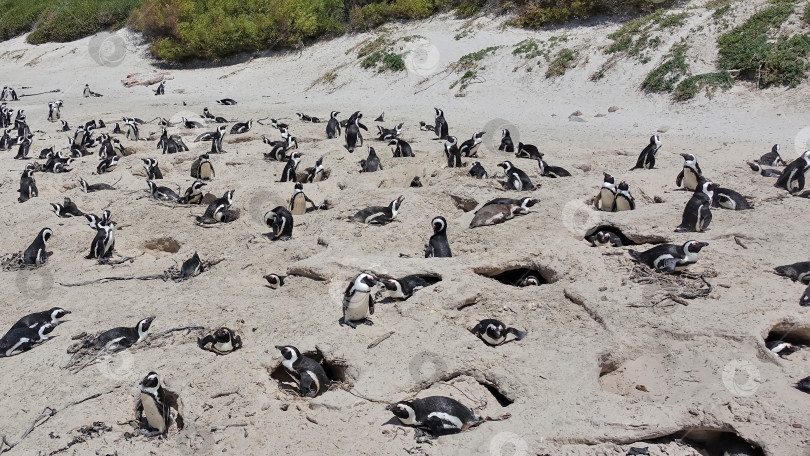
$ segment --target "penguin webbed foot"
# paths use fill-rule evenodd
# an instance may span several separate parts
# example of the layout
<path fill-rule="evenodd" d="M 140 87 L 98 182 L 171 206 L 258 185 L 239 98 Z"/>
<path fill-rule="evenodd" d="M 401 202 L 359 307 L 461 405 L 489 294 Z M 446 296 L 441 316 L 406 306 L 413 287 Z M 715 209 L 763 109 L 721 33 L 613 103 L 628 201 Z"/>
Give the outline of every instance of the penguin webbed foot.
<path fill-rule="evenodd" d="M 143 429 L 139 429 L 139 434 L 147 438 L 151 438 L 160 436 L 163 434 L 159 431 L 155 430 Z"/>

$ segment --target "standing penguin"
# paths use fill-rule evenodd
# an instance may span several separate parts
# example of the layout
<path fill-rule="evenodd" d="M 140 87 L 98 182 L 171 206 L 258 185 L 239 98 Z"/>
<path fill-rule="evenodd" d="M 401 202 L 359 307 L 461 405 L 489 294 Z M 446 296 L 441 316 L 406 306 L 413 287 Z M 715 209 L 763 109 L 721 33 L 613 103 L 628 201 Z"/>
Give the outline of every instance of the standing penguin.
<path fill-rule="evenodd" d="M 38 197 L 38 190 L 36 185 L 36 181 L 34 177 L 34 169 L 25 169 L 21 175 L 20 184 L 18 202 L 24 202 L 34 197 Z"/>
<path fill-rule="evenodd" d="M 702 170 L 698 164 L 695 156 L 691 154 L 679 154 L 685 159 L 682 171 L 679 174 L 676 179 L 676 186 L 680 188 L 683 184 L 684 189 L 691 191 L 697 190 L 699 181 L 702 176 Z"/>
<path fill-rule="evenodd" d="M 501 142 L 498 149 L 499 151 L 503 151 L 511 153 L 515 152 L 515 148 L 508 129 L 502 129 L 501 131 L 502 135 Z"/>
<path fill-rule="evenodd" d="M 341 129 L 339 120 L 337 119 L 338 111 L 332 111 L 330 114 L 330 118 L 327 124 L 326 129 L 327 138 L 331 139 L 339 137 L 341 134 Z"/>
<path fill-rule="evenodd" d="M 632 210 L 636 209 L 635 208 L 635 202 L 633 197 L 629 191 L 629 186 L 626 182 L 622 181 L 618 186 L 618 188 L 615 200 L 613 212 Z"/>
<path fill-rule="evenodd" d="M 324 180 L 325 174 L 325 170 L 323 164 L 323 157 L 321 157 L 316 160 L 315 167 L 308 169 L 306 180 L 306 183 L 313 183 L 320 182 Z"/>
<path fill-rule="evenodd" d="M 507 326 L 499 320 L 493 319 L 483 319 L 470 331 L 490 346 L 498 346 L 504 344 L 509 334 L 515 335 L 515 340 L 520 341 L 525 337 L 526 333 L 522 331 Z"/>
<path fill-rule="evenodd" d="M 278 206 L 265 214 L 264 219 L 267 226 L 273 229 L 271 240 L 281 240 L 285 241 L 291 239 L 293 228 L 293 216 L 287 209 L 281 206 Z"/>
<path fill-rule="evenodd" d="M 402 424 L 429 431 L 433 436 L 438 436 L 462 432 L 484 421 L 475 416 L 471 410 L 459 402 L 451 398 L 440 396 L 432 396 L 425 398 L 403 401 L 387 406 L 386 410 L 390 411 L 399 419 Z"/>
<path fill-rule="evenodd" d="M 371 293 L 371 289 L 379 283 L 375 276 L 365 273 L 361 273 L 351 282 L 344 293 L 343 300 L 343 323 L 356 330 L 358 322 L 368 325 L 373 325 L 372 321 L 367 318 L 374 313 L 374 299 Z"/>
<path fill-rule="evenodd" d="M 165 435 L 168 431 L 171 421 L 171 409 L 169 405 L 167 396 L 157 373 L 153 372 L 149 372 L 140 383 L 140 395 L 136 407 L 136 413 L 139 421 L 144 420 L 148 428 L 153 430 L 150 432 L 142 429 L 142 433 L 149 436 Z"/>
<path fill-rule="evenodd" d="M 434 130 L 439 139 L 446 139 L 448 132 L 448 124 L 444 116 L 443 110 L 434 107 L 435 113 L 435 125 Z"/>
<path fill-rule="evenodd" d="M 655 165 L 655 156 L 661 146 L 661 142 L 658 135 L 653 135 L 650 139 L 650 143 L 645 147 L 638 157 L 636 165 L 629 170 L 642 169 L 653 169 Z"/>
<path fill-rule="evenodd" d="M 29 247 L 23 252 L 23 264 L 30 265 L 41 266 L 47 261 L 48 255 L 46 249 L 46 245 L 53 233 L 50 228 L 43 228 Z"/>
<path fill-rule="evenodd" d="M 365 160 L 361 161 L 361 172 L 375 172 L 383 169 L 380 161 L 373 147 L 368 147 L 368 156 Z"/>
<path fill-rule="evenodd" d="M 110 222 L 102 225 L 97 225 L 97 232 L 91 244 L 90 252 L 86 258 L 91 259 L 97 259 L 101 260 L 110 256 L 114 249 L 115 239 L 114 237 L 116 222 Z"/>
<path fill-rule="evenodd" d="M 162 173 L 158 165 L 157 159 L 151 158 L 142 159 L 144 168 L 147 174 L 147 180 L 163 179 Z"/>
<path fill-rule="evenodd" d="M 361 147 L 363 143 L 363 139 L 359 129 L 368 130 L 366 126 L 359 122 L 362 117 L 362 113 L 358 111 L 350 116 L 345 131 L 346 147 L 349 152 L 353 153 L 356 147 Z"/>
<path fill-rule="evenodd" d="M 303 190 L 303 183 L 296 183 L 294 188 L 294 192 L 290 200 L 290 213 L 293 215 L 302 215 L 306 213 L 307 207 L 307 203 L 312 205 L 313 209 L 317 207 L 313 201 L 306 196 Z"/>
<path fill-rule="evenodd" d="M 433 227 L 434 233 L 430 238 L 425 250 L 425 258 L 452 257 L 452 254 L 446 233 L 447 225 L 446 218 L 439 216 L 433 219 L 431 223 Z"/>
<path fill-rule="evenodd" d="M 462 167 L 461 156 L 460 151 L 458 147 L 458 139 L 454 136 L 446 136 L 446 140 L 444 144 L 445 155 L 446 155 L 448 166 L 450 168 L 455 168 Z"/>
<path fill-rule="evenodd" d="M 295 151 L 290 155 L 286 164 L 282 172 L 281 178 L 279 182 L 295 182 L 296 178 L 296 171 L 299 164 L 302 158 L 301 152 Z"/>
<path fill-rule="evenodd" d="M 197 179 L 206 180 L 210 180 L 215 176 L 215 172 L 212 163 L 210 162 L 210 158 L 209 154 L 203 154 L 198 157 L 191 165 L 191 177 Z"/>
<path fill-rule="evenodd" d="M 158 86 L 155 90 L 155 96 L 164 95 L 165 93 L 165 81 L 161 81 Z"/>
<path fill-rule="evenodd" d="M 33 134 L 27 134 L 17 138 L 19 146 L 17 155 L 13 159 L 27 159 L 30 151 L 30 147 L 32 143 Z"/>
<path fill-rule="evenodd" d="M 283 357 L 282 364 L 299 386 L 300 393 L 302 397 L 315 397 L 329 389 L 330 381 L 322 365 L 313 359 L 303 356 L 298 349 L 292 346 L 276 346 L 280 351 Z"/>
<path fill-rule="evenodd" d="M 507 188 L 519 191 L 526 190 L 526 191 L 535 189 L 535 187 L 528 176 L 525 172 L 517 168 L 509 161 L 504 161 L 497 166 L 504 168 L 507 179 L 506 184 Z"/>
<path fill-rule="evenodd" d="M 714 195 L 715 184 L 709 181 L 705 181 L 702 185 L 700 189 L 695 191 L 690 199 L 687 203 L 683 213 L 681 224 L 676 228 L 675 232 L 702 232 L 707 230 L 712 219 L 711 207 Z"/>
<path fill-rule="evenodd" d="M 804 152 L 801 156 L 789 164 L 778 179 L 774 187 L 781 188 L 788 190 L 792 194 L 796 193 L 804 189 L 805 181 L 805 174 L 810 168 L 810 150 Z"/>

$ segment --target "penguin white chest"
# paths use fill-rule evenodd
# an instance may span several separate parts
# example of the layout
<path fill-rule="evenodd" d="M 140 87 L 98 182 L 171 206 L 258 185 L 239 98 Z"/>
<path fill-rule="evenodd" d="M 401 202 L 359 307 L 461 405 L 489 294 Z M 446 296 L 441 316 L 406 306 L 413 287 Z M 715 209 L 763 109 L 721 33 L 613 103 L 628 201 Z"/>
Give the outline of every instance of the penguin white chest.
<path fill-rule="evenodd" d="M 141 398 L 143 409 L 143 414 L 146 419 L 149 426 L 150 427 L 164 434 L 166 430 L 166 423 L 162 413 L 162 407 L 158 403 L 151 395 L 142 393 Z"/>
<path fill-rule="evenodd" d="M 606 211 L 611 211 L 615 200 L 615 195 L 610 189 L 604 188 L 600 192 L 601 210 Z"/>
<path fill-rule="evenodd" d="M 687 167 L 688 168 L 684 168 L 684 175 L 683 184 L 686 189 L 693 191 L 698 188 L 698 181 L 697 176 L 692 169 Z"/>
<path fill-rule="evenodd" d="M 344 298 L 344 314 L 345 320 L 350 321 L 361 320 L 365 318 L 369 315 L 369 310 L 368 306 L 369 294 L 368 292 L 356 292 L 350 296 Z"/>

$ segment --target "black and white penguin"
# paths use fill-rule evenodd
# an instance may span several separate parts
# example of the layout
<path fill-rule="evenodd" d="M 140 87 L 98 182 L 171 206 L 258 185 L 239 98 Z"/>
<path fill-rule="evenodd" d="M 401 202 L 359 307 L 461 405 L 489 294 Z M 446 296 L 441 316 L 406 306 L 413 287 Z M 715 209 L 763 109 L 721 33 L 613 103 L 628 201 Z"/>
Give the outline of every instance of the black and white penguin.
<path fill-rule="evenodd" d="M 335 111 L 330 112 L 330 118 L 327 124 L 326 129 L 326 134 L 328 139 L 333 139 L 339 137 L 341 134 L 341 129 L 339 120 L 337 119 L 337 115 L 341 112 Z"/>
<path fill-rule="evenodd" d="M 343 304 L 343 323 L 356 330 L 358 322 L 372 326 L 373 322 L 367 318 L 374 313 L 374 299 L 371 293 L 371 289 L 379 283 L 376 277 L 366 273 L 361 273 L 350 283 L 344 293 L 342 304 Z"/>
<path fill-rule="evenodd" d="M 531 207 L 533 207 L 539 201 L 535 198 L 531 197 L 524 197 L 519 199 L 505 198 L 497 198 L 489 201 L 482 206 L 483 207 L 490 205 L 507 204 L 515 205 L 519 206 L 519 210 L 516 214 L 524 215 L 529 213 Z"/>
<path fill-rule="evenodd" d="M 589 236 L 585 236 L 585 240 L 590 243 L 592 247 L 596 247 L 600 245 L 607 245 L 609 244 L 615 247 L 620 247 L 624 244 L 619 236 L 609 231 L 604 230 L 598 231 Z"/>
<path fill-rule="evenodd" d="M 149 317 L 139 321 L 135 327 L 119 327 L 108 330 L 100 334 L 95 341 L 94 346 L 98 351 L 104 349 L 110 352 L 114 352 L 122 350 L 142 341 L 147 337 L 149 328 L 156 317 Z"/>
<path fill-rule="evenodd" d="M 792 344 L 789 343 L 782 340 L 773 340 L 771 341 L 766 341 L 765 344 L 768 349 L 775 354 L 781 357 L 789 355 L 793 353 L 799 349 Z"/>
<path fill-rule="evenodd" d="M 635 209 L 635 203 L 634 199 L 629 190 L 629 186 L 626 182 L 622 181 L 618 186 L 614 204 L 614 208 L 613 212 L 626 211 Z"/>
<path fill-rule="evenodd" d="M 30 246 L 23 252 L 23 264 L 30 265 L 41 266 L 47 261 L 48 255 L 46 249 L 46 245 L 53 233 L 50 228 L 43 228 L 38 234 Z"/>
<path fill-rule="evenodd" d="M 753 208 L 745 197 L 739 193 L 733 190 L 719 187 L 716 187 L 714 191 L 714 197 L 712 203 L 712 207 L 720 207 L 732 210 L 749 210 Z"/>
<path fill-rule="evenodd" d="M 484 206 L 477 211 L 470 223 L 469 228 L 473 228 L 485 226 L 489 226 L 502 223 L 513 218 L 521 210 L 520 206 L 513 204 L 492 204 Z"/>
<path fill-rule="evenodd" d="M 809 285 L 804 292 L 800 299 L 800 306 L 806 307 L 810 306 L 810 285 Z"/>
<path fill-rule="evenodd" d="M 381 280 L 380 283 L 385 287 L 388 297 L 397 300 L 406 300 L 412 296 L 415 292 L 421 289 L 437 283 L 440 279 L 436 277 L 429 277 L 417 275 L 410 275 L 398 279 L 390 278 Z"/>
<path fill-rule="evenodd" d="M 779 144 L 774 144 L 772 147 L 771 152 L 765 154 L 761 156 L 757 162 L 759 165 L 770 166 L 782 166 L 786 165 L 779 152 L 780 148 Z"/>
<path fill-rule="evenodd" d="M 507 188 L 518 191 L 535 189 L 535 187 L 528 176 L 525 172 L 517 168 L 509 161 L 504 161 L 497 166 L 504 168 L 507 179 L 506 184 Z"/>
<path fill-rule="evenodd" d="M 237 103 L 238 102 L 234 100 L 229 98 L 223 98 L 225 99 L 216 100 L 217 103 L 221 105 L 236 105 Z"/>
<path fill-rule="evenodd" d="M 420 131 L 435 131 L 435 129 L 434 125 L 430 125 L 423 121 L 421 121 L 419 122 L 420 126 Z"/>
<path fill-rule="evenodd" d="M 98 191 L 109 190 L 115 190 L 114 186 L 104 183 L 92 184 L 88 184 L 83 178 L 79 178 L 80 185 L 83 191 L 87 193 Z"/>
<path fill-rule="evenodd" d="M 475 327 L 471 329 L 471 332 L 480 338 L 489 345 L 496 346 L 504 344 L 509 334 L 515 335 L 515 340 L 520 341 L 525 337 L 526 332 L 518 330 L 514 328 L 508 327 L 500 321 L 495 319 L 482 319 Z"/>
<path fill-rule="evenodd" d="M 230 353 L 242 347 L 242 341 L 240 336 L 230 329 L 226 327 L 221 327 L 212 334 L 206 336 L 198 341 L 198 345 L 205 350 L 213 352 L 222 355 Z"/>
<path fill-rule="evenodd" d="M 792 194 L 796 193 L 804 189 L 805 181 L 805 174 L 810 168 L 810 150 L 807 150 L 798 158 L 789 164 L 778 179 L 774 187 L 781 188 L 788 190 Z"/>
<path fill-rule="evenodd" d="M 307 211 L 307 205 L 309 204 L 313 209 L 317 207 L 313 201 L 309 198 L 308 198 L 304 192 L 302 183 L 295 183 L 294 192 L 290 200 L 289 212 L 293 215 L 304 215 Z"/>
<path fill-rule="evenodd" d="M 171 202 L 178 202 L 180 198 L 175 191 L 167 187 L 163 186 L 159 186 L 150 180 L 146 180 L 148 189 L 152 197 L 159 200 Z"/>
<path fill-rule="evenodd" d="M 150 432 L 142 432 L 146 435 L 151 437 L 159 435 L 164 435 L 167 433 L 171 423 L 171 409 L 168 403 L 165 390 L 161 384 L 158 374 L 154 372 L 149 372 L 142 380 L 140 384 L 140 392 L 139 399 L 136 406 L 136 414 L 139 420 L 145 420 L 147 428 L 153 430 Z"/>
<path fill-rule="evenodd" d="M 53 122 L 61 118 L 60 109 L 64 103 L 60 100 L 58 100 L 53 102 L 49 102 L 48 105 L 49 111 L 47 120 Z"/>
<path fill-rule="evenodd" d="M 463 142 L 459 147 L 459 151 L 462 156 L 467 157 L 477 157 L 477 152 L 479 147 L 482 142 L 483 135 L 487 133 L 483 131 L 479 131 L 474 133 L 471 138 Z"/>
<path fill-rule="evenodd" d="M 164 95 L 165 93 L 165 81 L 161 81 L 156 89 L 154 90 L 155 96 Z"/>
<path fill-rule="evenodd" d="M 429 258 L 452 257 L 452 253 L 450 248 L 448 239 L 446 234 L 447 226 L 446 218 L 439 216 L 433 219 L 431 223 L 434 231 L 434 234 L 430 237 L 429 242 L 426 246 L 425 251 L 425 257 Z"/>
<path fill-rule="evenodd" d="M 658 245 L 643 252 L 638 252 L 634 250 L 627 251 L 633 260 L 642 263 L 655 270 L 671 274 L 688 266 L 697 262 L 699 253 L 702 248 L 708 246 L 708 243 L 691 240 L 682 245 L 666 244 Z"/>
<path fill-rule="evenodd" d="M 280 161 L 287 161 L 286 151 L 299 148 L 298 146 L 296 138 L 292 136 L 288 136 L 287 138 L 281 141 L 271 141 L 267 138 L 263 137 L 263 143 L 273 146 L 271 152 L 263 154 L 265 158 Z"/>
<path fill-rule="evenodd" d="M 541 159 L 543 155 L 536 146 L 529 144 L 525 144 L 519 141 L 517 150 L 515 153 L 516 158 Z"/>
<path fill-rule="evenodd" d="M 696 157 L 692 154 L 679 154 L 685 159 L 682 171 L 679 174 L 676 179 L 676 186 L 680 188 L 683 186 L 683 188 L 690 191 L 694 191 L 698 189 L 699 180 L 702 176 L 702 171 L 697 162 Z"/>
<path fill-rule="evenodd" d="M 537 159 L 538 164 L 540 171 L 541 176 L 546 177 L 554 178 L 569 177 L 571 176 L 570 172 L 561 167 L 553 166 L 548 165 L 548 163 L 544 161 L 541 153 L 541 157 Z"/>
<path fill-rule="evenodd" d="M 202 123 L 182 117 L 181 118 L 181 123 L 185 128 L 190 129 L 203 128 L 204 126 Z"/>
<path fill-rule="evenodd" d="M 164 179 L 158 163 L 157 159 L 151 158 L 142 159 L 144 168 L 147 174 L 147 179 L 151 180 L 160 179 Z"/>
<path fill-rule="evenodd" d="M 8 128 L 3 130 L 3 134 L 0 138 L 0 150 L 10 150 L 12 145 L 12 141 L 11 136 L 12 129 Z"/>
<path fill-rule="evenodd" d="M 403 140 L 398 138 L 392 139 L 387 145 L 394 146 L 393 150 L 392 148 L 393 157 L 397 158 L 406 157 L 414 157 L 410 144 Z"/>
<path fill-rule="evenodd" d="M 35 328 L 44 324 L 51 324 L 55 326 L 64 322 L 63 320 L 67 315 L 71 314 L 71 312 L 60 307 L 54 307 L 48 310 L 34 313 L 24 316 L 13 325 L 10 330 L 21 328 Z"/>
<path fill-rule="evenodd" d="M 279 182 L 296 182 L 296 174 L 297 168 L 302 158 L 302 154 L 296 150 L 290 155 L 286 164 L 282 172 L 281 177 Z"/>
<path fill-rule="evenodd" d="M 271 240 L 280 240 L 285 241 L 291 239 L 294 223 L 292 214 L 285 208 L 281 206 L 278 206 L 272 210 L 267 212 L 264 217 L 265 224 L 273 229 Z"/>
<path fill-rule="evenodd" d="M 218 198 L 210 203 L 207 207 L 203 216 L 198 219 L 199 222 L 209 224 L 220 222 L 230 222 L 231 220 L 230 208 L 233 202 L 234 190 L 229 190 L 220 198 Z"/>
<path fill-rule="evenodd" d="M 282 365 L 291 375 L 298 385 L 301 397 L 315 397 L 329 389 L 330 381 L 322 365 L 313 359 L 303 356 L 298 349 L 292 346 L 276 346 L 280 351 L 283 357 Z"/>
<path fill-rule="evenodd" d="M 712 219 L 711 207 L 714 196 L 714 192 L 716 185 L 709 181 L 702 184 L 700 189 L 695 191 L 690 199 L 687 203 L 683 213 L 681 224 L 676 228 L 675 232 L 702 232 L 707 230 Z"/>
<path fill-rule="evenodd" d="M 223 117 L 212 115 L 206 106 L 203 111 L 203 117 L 208 120 L 217 123 L 226 123 L 229 121 Z"/>
<path fill-rule="evenodd" d="M 210 160 L 210 156 L 207 154 L 202 154 L 192 164 L 190 173 L 191 177 L 205 181 L 210 180 L 215 177 L 215 171 L 213 165 Z"/>
<path fill-rule="evenodd" d="M 69 197 L 65 197 L 62 204 L 55 203 L 51 203 L 52 208 L 54 212 L 58 217 L 63 218 L 76 216 L 79 217 L 85 215 L 76 205 Z"/>
<path fill-rule="evenodd" d="M 400 136 L 402 132 L 402 129 L 405 123 L 401 123 L 394 126 L 394 128 L 388 129 L 381 126 L 377 126 L 379 135 L 377 139 L 381 141 L 389 141 Z"/>
<path fill-rule="evenodd" d="M 313 183 L 320 182 L 324 180 L 325 174 L 325 170 L 323 166 L 323 157 L 320 157 L 316 160 L 315 167 L 308 169 L 306 180 L 307 183 Z"/>
<path fill-rule="evenodd" d="M 296 114 L 299 118 L 299 120 L 306 122 L 316 123 L 320 123 L 320 119 L 317 117 L 312 116 L 302 113 L 296 113 Z"/>
<path fill-rule="evenodd" d="M 181 277 L 185 279 L 197 276 L 204 271 L 204 266 L 202 261 L 197 252 L 195 251 L 192 256 L 188 259 L 184 261 L 181 267 Z"/>
<path fill-rule="evenodd" d="M 248 132 L 252 127 L 252 120 L 245 122 L 235 123 L 232 127 L 230 131 L 231 134 L 240 134 Z"/>
<path fill-rule="evenodd" d="M 459 433 L 484 421 L 475 416 L 471 410 L 459 402 L 449 397 L 437 396 L 403 401 L 387 406 L 386 410 L 390 411 L 399 419 L 402 424 L 428 431 L 435 436 Z"/>
<path fill-rule="evenodd" d="M 105 173 L 110 172 L 115 169 L 119 161 L 119 157 L 117 155 L 113 155 L 105 159 L 101 160 L 97 166 L 97 174 L 101 174 Z"/>
<path fill-rule="evenodd" d="M 802 379 L 797 382 L 795 387 L 799 390 L 808 393 L 810 393 L 810 376 L 809 376 Z"/>
<path fill-rule="evenodd" d="M 282 276 L 275 274 L 269 274 L 262 277 L 267 281 L 269 285 L 268 286 L 272 289 L 277 289 L 285 285 L 286 280 L 286 276 Z"/>
<path fill-rule="evenodd" d="M 31 143 L 32 145 L 33 134 L 28 134 L 17 138 L 19 146 L 17 154 L 13 159 L 28 159 Z"/>
<path fill-rule="evenodd" d="M 368 147 L 368 154 L 367 158 L 361 161 L 361 168 L 360 172 L 374 172 L 378 171 L 383 170 L 381 163 L 373 147 Z"/>
<path fill-rule="evenodd" d="M 86 84 L 83 91 L 83 96 L 87 98 L 88 97 L 101 97 L 104 96 L 100 94 L 92 91 L 89 87 L 89 84 Z"/>
<path fill-rule="evenodd" d="M 776 274 L 789 278 L 795 282 L 801 282 L 810 285 L 810 261 L 805 262 L 798 262 L 793 264 L 778 266 L 774 268 Z"/>
<path fill-rule="evenodd" d="M 434 108 L 435 112 L 434 118 L 435 120 L 435 124 L 434 131 L 439 139 L 446 139 L 448 132 L 448 124 L 444 116 L 444 111 L 438 108 Z"/>
<path fill-rule="evenodd" d="M 762 177 L 773 177 L 777 178 L 782 175 L 782 171 L 780 170 L 769 168 L 765 168 L 760 165 L 756 163 L 747 162 L 752 171 L 759 173 Z"/>
<path fill-rule="evenodd" d="M 50 323 L 44 323 L 34 327 L 23 327 L 10 330 L 0 340 L 0 357 L 10 357 L 30 350 L 36 346 L 50 339 L 49 335 L 57 325 Z"/>
<path fill-rule="evenodd" d="M 650 143 L 644 148 L 640 154 L 634 167 L 630 169 L 631 171 L 637 169 L 653 169 L 655 165 L 655 157 L 661 146 L 661 142 L 658 135 L 654 135 L 650 137 Z"/>
<path fill-rule="evenodd" d="M 462 167 L 461 156 L 458 146 L 458 139 L 454 136 L 449 135 L 445 137 L 444 150 L 449 168 L 455 168 Z"/>
<path fill-rule="evenodd" d="M 70 131 L 70 127 L 67 121 L 64 120 L 60 120 L 61 124 L 60 130 L 57 131 L 62 132 L 66 132 Z"/>
<path fill-rule="evenodd" d="M 18 202 L 24 202 L 30 199 L 38 196 L 38 190 L 34 176 L 34 169 L 25 169 L 21 175 L 20 184 Z"/>
<path fill-rule="evenodd" d="M 404 195 L 402 195 L 389 203 L 388 207 L 376 206 L 372 206 L 359 211 L 348 219 L 350 220 L 367 224 L 384 225 L 394 220 L 396 217 L 403 201 L 404 201 Z"/>
<path fill-rule="evenodd" d="M 358 110 L 349 117 L 345 131 L 346 147 L 349 152 L 353 153 L 356 147 L 361 147 L 363 143 L 363 139 L 359 129 L 368 130 L 366 126 L 359 122 L 362 117 L 362 113 Z"/>
<path fill-rule="evenodd" d="M 503 151 L 511 153 L 515 152 L 514 144 L 513 143 L 508 129 L 502 129 L 501 131 L 502 135 L 501 142 L 498 149 L 499 151 Z"/>
<path fill-rule="evenodd" d="M 93 214 L 86 213 L 85 216 L 89 223 L 89 226 L 93 229 L 99 229 L 111 221 L 111 211 L 105 209 L 100 217 Z"/>
<path fill-rule="evenodd" d="M 91 244 L 90 251 L 86 259 L 98 259 L 100 260 L 111 256 L 114 250 L 115 238 L 115 232 L 116 222 L 109 222 L 102 225 L 97 225 L 97 232 Z"/>
<path fill-rule="evenodd" d="M 469 175 L 478 179 L 485 179 L 489 176 L 486 171 L 480 162 L 474 162 L 470 168 Z"/>

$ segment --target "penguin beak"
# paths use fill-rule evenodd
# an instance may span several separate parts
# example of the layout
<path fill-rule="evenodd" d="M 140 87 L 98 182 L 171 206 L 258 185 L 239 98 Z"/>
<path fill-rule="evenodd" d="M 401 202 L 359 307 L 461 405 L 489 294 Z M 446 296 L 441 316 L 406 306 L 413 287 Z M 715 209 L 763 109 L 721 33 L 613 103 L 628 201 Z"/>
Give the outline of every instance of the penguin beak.
<path fill-rule="evenodd" d="M 393 411 L 396 407 L 397 404 L 391 404 L 387 406 L 384 408 L 388 411 Z"/>

